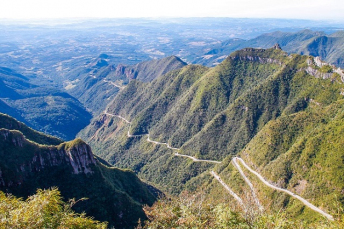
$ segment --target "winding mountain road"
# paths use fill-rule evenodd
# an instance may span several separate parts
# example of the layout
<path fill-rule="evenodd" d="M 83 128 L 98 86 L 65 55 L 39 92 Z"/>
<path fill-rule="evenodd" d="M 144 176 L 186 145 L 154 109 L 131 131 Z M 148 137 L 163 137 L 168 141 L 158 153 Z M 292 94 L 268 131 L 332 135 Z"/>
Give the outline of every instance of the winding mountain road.
<path fill-rule="evenodd" d="M 262 205 L 260 203 L 258 198 L 257 198 L 255 190 L 253 185 L 250 181 L 246 176 L 242 170 L 240 166 L 237 162 L 237 157 L 234 157 L 232 160 L 233 165 L 236 167 L 240 174 L 243 178 L 250 188 L 252 193 L 252 195 L 256 203 L 256 204 L 261 211 L 264 209 Z"/>
<path fill-rule="evenodd" d="M 104 82 L 108 83 L 120 89 L 124 89 L 125 87 L 126 86 L 122 86 L 118 85 L 111 81 L 109 81 L 105 79 L 103 79 L 103 83 Z"/>
<path fill-rule="evenodd" d="M 291 196 L 299 200 L 308 207 L 324 216 L 328 219 L 332 221 L 335 219 L 330 215 L 312 204 L 303 198 L 290 191 L 286 189 L 280 188 L 271 184 L 264 179 L 260 174 L 252 169 L 246 164 L 244 160 L 238 157 L 234 157 L 232 160 L 233 165 L 235 166 L 246 183 L 247 183 L 251 190 L 256 203 L 260 210 L 263 210 L 263 206 L 260 204 L 259 200 L 256 195 L 254 187 L 250 181 L 246 176 L 243 171 L 238 161 L 247 169 L 252 173 L 258 177 L 265 185 L 275 190 L 281 191 L 286 193 Z M 211 175 L 217 180 L 218 180 L 223 187 L 238 201 L 245 211 L 247 211 L 245 206 L 241 198 L 236 194 L 221 180 L 220 176 L 213 171 L 210 171 Z M 127 135 L 129 137 L 136 137 L 147 136 L 147 141 L 157 145 L 166 145 L 166 147 L 175 151 L 180 150 L 177 148 L 171 147 L 168 143 L 164 143 L 156 141 L 150 139 L 149 134 L 133 135 L 132 136 L 128 130 Z M 175 156 L 184 157 L 191 159 L 195 162 L 201 162 L 214 163 L 219 164 L 223 162 L 219 161 L 211 160 L 206 160 L 198 159 L 192 156 L 180 154 L 177 152 L 174 153 Z M 119 115 L 110 114 L 105 109 L 104 114 L 114 117 L 117 117 L 129 124 L 131 124 L 131 122 L 123 117 Z"/>
<path fill-rule="evenodd" d="M 127 137 L 132 138 L 141 137 L 142 136 L 146 136 L 147 135 L 148 137 L 148 134 L 132 135 L 130 133 L 128 129 L 127 136 Z"/>
<path fill-rule="evenodd" d="M 297 195 L 286 189 L 280 188 L 271 184 L 264 179 L 261 175 L 249 167 L 244 161 L 244 160 L 238 157 L 234 157 L 233 160 L 239 160 L 243 165 L 248 170 L 255 175 L 267 186 L 273 189 L 284 192 L 293 197 L 299 200 L 307 206 L 313 210 L 319 213 L 327 218 L 332 221 L 334 220 L 333 216 L 332 216 L 325 212 L 320 209 L 309 202 L 303 198 Z"/>
<path fill-rule="evenodd" d="M 125 121 L 126 123 L 130 124 L 132 123 L 123 117 L 119 115 L 117 115 L 111 114 L 106 111 L 104 111 L 104 114 L 109 115 L 107 116 L 117 117 Z"/>
<path fill-rule="evenodd" d="M 126 136 L 132 138 L 136 137 L 147 136 L 147 141 L 157 145 L 166 145 L 166 147 L 175 151 L 177 151 L 180 149 L 172 147 L 167 143 L 160 142 L 152 140 L 150 138 L 149 134 L 145 134 L 135 135 L 130 134 L 129 129 Z M 197 159 L 197 158 L 187 155 L 177 153 L 173 154 L 176 156 L 185 157 L 192 159 L 195 162 L 200 162 L 217 163 L 221 163 L 220 161 L 208 160 Z M 123 117 L 119 115 L 117 115 L 111 114 L 106 111 L 104 111 L 104 114 L 114 117 L 117 117 L 125 121 L 126 123 L 131 124 L 131 122 Z"/>
<path fill-rule="evenodd" d="M 166 145 L 167 148 L 174 150 L 179 150 L 179 148 L 176 148 L 172 147 L 167 143 L 158 142 L 150 139 L 149 137 L 149 133 L 148 136 L 147 141 L 152 143 L 162 145 Z"/>
<path fill-rule="evenodd" d="M 228 187 L 226 183 L 224 183 L 220 177 L 216 172 L 212 171 L 210 172 L 213 177 L 220 182 L 220 183 L 230 194 L 231 195 L 235 198 L 242 207 L 246 213 L 247 210 L 241 198 Z"/>
<path fill-rule="evenodd" d="M 203 162 L 214 163 L 218 164 L 222 163 L 220 161 L 208 160 L 197 159 L 197 158 L 187 155 L 180 154 L 178 153 L 173 154 L 176 156 L 185 157 L 189 158 L 196 162 Z"/>

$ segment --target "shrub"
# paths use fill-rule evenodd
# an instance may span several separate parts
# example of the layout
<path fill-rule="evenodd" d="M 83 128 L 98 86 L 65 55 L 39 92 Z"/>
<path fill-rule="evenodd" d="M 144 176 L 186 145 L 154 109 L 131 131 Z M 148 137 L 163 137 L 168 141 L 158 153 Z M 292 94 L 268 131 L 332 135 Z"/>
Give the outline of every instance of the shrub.
<path fill-rule="evenodd" d="M 73 228 L 107 228 L 107 223 L 96 221 L 89 217 L 86 217 L 84 213 L 80 214 L 74 213 L 71 208 L 76 200 L 72 200 L 67 203 L 63 202 L 60 192 L 55 188 L 47 190 L 38 189 L 36 194 L 29 197 L 25 201 L 12 195 L 0 192 L 0 228 L 58 228 L 62 229 Z"/>

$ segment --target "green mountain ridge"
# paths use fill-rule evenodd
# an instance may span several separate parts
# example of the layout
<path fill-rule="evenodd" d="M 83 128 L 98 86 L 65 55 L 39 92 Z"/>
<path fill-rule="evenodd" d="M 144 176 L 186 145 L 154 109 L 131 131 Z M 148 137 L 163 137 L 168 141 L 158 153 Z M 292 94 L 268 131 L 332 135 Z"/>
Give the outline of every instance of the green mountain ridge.
<path fill-rule="evenodd" d="M 114 226 L 121 228 L 134 228 L 137 224 L 138 218 L 147 219 L 141 207 L 145 204 L 153 204 L 155 197 L 150 190 L 151 188 L 139 180 L 134 173 L 128 170 L 119 169 L 102 164 L 93 154 L 90 147 L 80 139 L 68 142 L 63 142 L 60 140 L 35 131 L 18 122 L 12 118 L 6 115 L 0 115 L 0 154 L 2 159 L 0 162 L 0 189 L 5 192 L 13 194 L 17 196 L 26 197 L 35 193 L 38 188 L 43 189 L 54 187 L 58 187 L 65 200 L 73 198 L 77 200 L 83 198 L 87 199 L 76 203 L 72 208 L 78 212 L 85 211 L 87 215 L 95 217 L 97 220 L 109 222 L 110 227 Z M 38 139 L 40 144 L 33 141 Z"/>
<path fill-rule="evenodd" d="M 136 79 L 143 82 L 149 82 L 158 77 L 170 71 L 184 67 L 186 64 L 176 56 L 171 56 L 162 59 L 152 60 L 139 63 L 134 65 L 128 66 L 120 64 L 116 66 L 114 65 L 105 65 L 93 67 L 86 70 L 82 68 L 81 71 L 85 71 L 85 73 L 78 73 L 79 77 L 77 82 L 74 82 L 72 87 L 66 87 L 68 93 L 74 96 L 90 110 L 97 115 L 103 111 L 108 103 L 113 99 L 118 92 L 128 84 L 131 80 Z M 99 58 L 98 62 L 105 59 Z M 104 55 L 99 56 L 104 58 Z"/>
<path fill-rule="evenodd" d="M 218 64 L 230 53 L 247 47 L 260 48 L 268 48 L 277 43 L 281 46 L 282 49 L 290 54 L 295 53 L 307 55 L 311 55 L 315 57 L 319 56 L 323 60 L 327 62 L 343 68 L 344 67 L 343 56 L 343 40 L 344 38 L 342 30 L 331 34 L 329 34 L 319 31 L 314 31 L 308 29 L 296 32 L 285 32 L 277 31 L 261 35 L 253 39 L 248 40 L 238 39 L 231 39 L 224 41 L 220 44 L 213 47 L 209 47 L 206 52 L 200 52 L 196 58 L 188 57 L 192 63 L 203 64 L 203 65 L 212 66 Z"/>
<path fill-rule="evenodd" d="M 218 66 L 209 69 L 201 66 L 191 65 L 169 73 L 149 83 L 133 81 L 120 93 L 108 107 L 107 113 L 121 116 L 130 121 L 130 125 L 117 117 L 103 114 L 93 120 L 91 124 L 78 135 L 88 141 L 97 153 L 116 166 L 132 168 L 141 177 L 153 183 L 165 191 L 176 194 L 185 189 L 194 190 L 202 186 L 212 192 L 220 192 L 218 187 L 212 191 L 212 178 L 209 173 L 210 169 L 215 169 L 223 177 L 235 176 L 229 162 L 234 155 L 240 154 L 251 144 L 258 147 L 265 139 L 259 140 L 259 145 L 255 139 L 275 120 L 283 120 L 284 126 L 289 124 L 285 117 L 293 117 L 306 112 L 311 112 L 314 106 L 329 106 L 342 102 L 342 85 L 341 76 L 333 66 L 319 63 L 312 56 L 290 55 L 279 49 L 258 49 L 246 48 L 232 54 Z M 335 191 L 324 198 L 312 189 L 308 191 L 313 197 L 316 204 L 331 212 L 335 195 L 341 201 L 343 195 L 340 191 L 343 183 L 335 178 L 331 187 L 336 187 Z M 177 153 L 193 156 L 200 159 L 223 160 L 221 164 L 214 167 L 214 164 L 203 162 L 194 162 L 189 159 L 175 156 L 174 151 L 163 145 L 157 145 L 147 141 L 147 137 L 128 137 L 128 130 L 131 135 L 149 134 L 151 140 L 168 143 L 172 147 L 181 148 Z M 278 199 L 276 192 L 270 191 L 269 197 L 274 201 L 281 201 L 273 209 L 280 207 L 295 208 L 294 202 L 287 196 Z M 297 204 L 300 217 L 310 217 L 311 211 L 305 210 L 304 206 Z M 251 154 L 256 156 L 263 155 L 268 150 L 276 154 L 279 148 L 271 149 L 267 148 L 263 151 L 255 150 Z M 269 170 L 282 170 L 279 174 L 290 173 L 289 166 L 283 170 L 280 164 Z M 226 177 L 225 182 L 240 191 L 242 183 L 230 182 Z M 321 73 L 324 65 L 331 67 L 330 73 Z M 286 175 L 274 177 L 267 176 L 268 180 L 281 179 Z M 324 193 L 329 192 L 320 184 L 317 189 Z M 321 182 L 321 178 L 308 181 L 314 184 Z M 341 171 L 342 161 L 333 171 Z M 295 176 L 302 177 L 302 173 L 294 169 Z M 286 146 L 282 141 L 278 141 L 276 147 Z M 283 187 L 292 181 L 287 176 Z M 265 162 L 269 163 L 275 158 L 264 158 Z M 309 129 L 317 129 L 316 125 L 309 125 Z M 341 150 L 335 149 L 336 154 L 341 156 Z M 323 174 L 330 174 L 332 170 L 327 171 Z M 337 142 L 342 140 L 339 134 Z M 249 155 L 246 160 L 251 161 Z M 257 163 L 257 167 L 264 166 Z M 225 191 L 222 186 L 220 191 Z"/>
<path fill-rule="evenodd" d="M 245 147 L 239 154 L 253 168 L 272 184 L 285 188 L 306 199 L 315 205 L 338 218 L 338 207 L 343 205 L 342 189 L 343 185 L 342 180 L 343 166 L 342 155 L 343 141 L 342 137 L 343 127 L 343 99 L 328 105 L 320 105 L 312 102 L 305 111 L 287 115 L 283 115 L 275 120 L 270 121 Z M 291 218 L 313 221 L 321 220 L 320 216 L 300 202 L 286 195 L 268 188 L 246 171 L 246 175 L 250 178 L 258 192 L 258 198 L 266 205 L 275 211 L 286 209 Z M 215 168 L 226 183 L 230 185 L 241 196 L 249 195 L 247 190 L 248 188 L 239 176 L 231 162 L 231 156 L 223 160 L 224 164 Z M 231 180 L 237 180 L 234 184 Z"/>
<path fill-rule="evenodd" d="M 269 149 L 262 151 L 267 155 L 256 155 L 247 150 L 245 152 L 247 156 L 253 163 L 257 160 L 257 164 L 261 166 L 260 171 L 266 171 L 264 175 L 282 186 L 294 191 L 310 199 L 319 206 L 324 206 L 324 203 L 329 203 L 327 207 L 331 212 L 335 212 L 335 206 L 330 204 L 336 201 L 342 202 L 343 198 L 341 194 L 343 186 L 342 181 L 343 171 L 342 156 L 340 152 L 343 152 L 342 133 L 343 135 L 343 101 L 339 101 L 327 106 L 312 104 L 309 110 L 294 116 L 286 117 L 287 120 L 281 120 L 282 126 L 278 122 L 270 124 L 267 128 L 274 130 L 272 139 L 267 138 L 265 142 L 271 142 Z M 255 139 L 248 147 L 254 144 L 257 147 L 263 147 Z M 264 160 L 258 161 L 262 156 L 271 161 L 268 165 Z M 283 146 L 283 149 L 273 149 L 274 145 Z M 282 143 L 277 144 L 275 139 L 279 139 Z M 285 123 L 289 124 L 284 128 Z M 316 187 L 323 187 L 317 190 Z"/>
<path fill-rule="evenodd" d="M 48 145 L 58 145 L 62 143 L 63 142 L 62 140 L 55 137 L 44 134 L 43 134 L 28 127 L 23 123 L 18 121 L 12 117 L 8 115 L 1 113 L 0 114 L 0 124 L 1 128 L 7 129 L 10 130 L 15 130 L 19 131 L 24 134 L 27 139 L 37 143 L 39 144 Z"/>

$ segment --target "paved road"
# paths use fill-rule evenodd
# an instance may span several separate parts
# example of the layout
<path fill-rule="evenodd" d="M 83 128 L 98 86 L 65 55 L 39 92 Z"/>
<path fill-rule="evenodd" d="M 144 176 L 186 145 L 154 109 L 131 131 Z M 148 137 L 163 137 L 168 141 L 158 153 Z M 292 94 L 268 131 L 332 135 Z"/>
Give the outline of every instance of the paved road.
<path fill-rule="evenodd" d="M 126 86 L 122 86 L 118 85 L 113 82 L 109 81 L 105 79 L 102 81 L 110 84 L 121 89 L 124 89 L 125 87 Z"/>
<path fill-rule="evenodd" d="M 133 135 L 131 135 L 128 129 L 127 136 L 127 137 L 132 138 L 144 136 L 148 135 L 147 136 L 149 135 L 147 134 Z"/>
<path fill-rule="evenodd" d="M 256 197 L 254 188 L 252 184 L 248 178 L 247 178 L 242 170 L 240 165 L 237 160 L 241 162 L 244 166 L 246 168 L 252 173 L 256 175 L 264 184 L 273 189 L 284 192 L 299 200 L 307 206 L 313 210 L 319 213 L 327 218 L 332 221 L 335 219 L 330 215 L 320 209 L 309 202 L 303 198 L 297 195 L 286 189 L 280 188 L 271 184 L 264 179 L 261 175 L 249 167 L 244 161 L 244 160 L 238 157 L 233 157 L 232 162 L 251 189 L 254 198 L 259 208 L 263 210 L 263 206 L 260 203 L 258 198 Z M 234 198 L 245 208 L 245 207 L 242 201 L 221 179 L 213 170 L 211 173 Z M 142 136 L 147 135 L 147 141 L 155 144 L 164 145 L 168 148 L 177 151 L 179 150 L 179 148 L 175 148 L 168 145 L 168 143 L 164 143 L 152 140 L 149 138 L 149 134 L 135 135 L 131 135 L 128 130 L 127 137 L 138 137 Z M 219 164 L 222 162 L 213 160 L 206 160 L 198 159 L 194 157 L 187 155 L 180 154 L 177 152 L 173 155 L 177 156 L 190 158 L 195 162 L 202 162 L 215 163 Z M 131 122 L 119 115 L 110 114 L 106 111 L 104 111 L 105 114 L 113 117 L 117 117 L 123 119 L 126 123 L 130 124 Z"/>
<path fill-rule="evenodd" d="M 330 215 L 320 209 L 307 201 L 305 199 L 286 189 L 280 188 L 271 184 L 264 179 L 261 175 L 249 167 L 244 161 L 244 160 L 238 157 L 233 157 L 232 161 L 234 165 L 238 170 L 241 175 L 249 186 L 252 192 L 254 198 L 258 207 L 262 210 L 263 208 L 258 199 L 255 193 L 255 189 L 249 179 L 247 178 L 242 170 L 240 165 L 237 160 L 241 162 L 244 166 L 246 168 L 252 173 L 256 175 L 264 184 L 273 189 L 284 192 L 299 200 L 307 206 L 313 210 L 319 213 L 324 216 L 330 220 L 334 220 L 333 216 Z M 234 198 L 245 208 L 243 202 L 238 195 L 235 194 L 221 179 L 213 170 L 211 173 Z M 152 140 L 149 138 L 149 134 L 135 135 L 131 135 L 128 130 L 127 137 L 138 137 L 142 136 L 147 135 L 147 141 L 155 144 L 166 145 L 167 148 L 177 151 L 179 150 L 179 148 L 175 148 L 168 145 L 168 143 L 164 143 Z M 198 159 L 194 157 L 187 155 L 180 154 L 177 152 L 173 155 L 177 156 L 190 158 L 195 162 L 202 162 L 215 163 L 220 164 L 220 161 Z M 121 118 L 123 120 L 130 125 L 131 122 L 119 115 L 110 114 L 106 110 L 104 113 L 109 116 Z"/>
<path fill-rule="evenodd" d="M 119 115 L 117 115 L 111 114 L 106 111 L 104 111 L 104 114 L 114 117 L 117 117 L 123 120 L 127 123 L 129 124 L 132 123 L 123 117 Z"/>
<path fill-rule="evenodd" d="M 217 174 L 213 171 L 210 172 L 213 177 L 214 175 L 214 178 L 220 182 L 220 183 L 230 194 L 231 195 L 237 200 L 244 210 L 245 212 L 247 211 L 245 206 L 241 198 L 228 187 L 227 184 L 224 183 L 218 174 Z"/>
<path fill-rule="evenodd" d="M 147 141 L 155 144 L 166 145 L 167 148 L 174 150 L 179 150 L 179 148 L 176 148 L 172 147 L 167 143 L 158 142 L 150 139 L 149 137 L 149 133 L 148 136 Z"/>
<path fill-rule="evenodd" d="M 309 202 L 303 198 L 297 195 L 286 189 L 280 188 L 271 184 L 264 179 L 261 175 L 249 167 L 244 161 L 244 160 L 238 157 L 236 157 L 232 159 L 238 160 L 243 164 L 245 168 L 249 170 L 249 171 L 257 176 L 264 184 L 273 189 L 284 192 L 295 198 L 299 200 L 307 206 L 313 210 L 319 213 L 327 218 L 332 221 L 334 220 L 333 216 L 332 216 L 325 212 L 320 209 Z"/>
<path fill-rule="evenodd" d="M 197 158 L 187 155 L 180 154 L 178 153 L 173 154 L 176 156 L 185 157 L 189 158 L 196 162 L 203 162 L 214 163 L 218 164 L 222 163 L 220 161 L 210 160 L 197 159 Z"/>
<path fill-rule="evenodd" d="M 246 176 L 242 170 L 240 166 L 237 162 L 237 158 L 235 156 L 232 160 L 232 162 L 239 172 L 242 177 L 243 177 L 245 181 L 249 186 L 251 190 L 252 194 L 253 197 L 255 201 L 257 206 L 258 206 L 261 211 L 264 209 L 262 205 L 260 203 L 258 198 L 257 198 L 255 190 L 253 185 L 250 181 Z"/>
<path fill-rule="evenodd" d="M 139 137 L 148 135 L 147 136 L 147 141 L 153 143 L 153 144 L 162 145 L 166 145 L 167 148 L 177 151 L 179 150 L 179 148 L 175 148 L 170 146 L 168 143 L 164 143 L 156 141 L 150 139 L 149 134 L 134 135 L 130 134 L 129 130 L 128 129 L 127 136 L 130 137 Z M 197 159 L 197 158 L 188 155 L 178 154 L 180 153 L 176 153 L 173 155 L 183 157 L 187 157 L 191 159 L 196 162 L 200 162 L 217 163 L 221 163 L 220 161 L 208 160 Z M 106 111 L 104 111 L 104 114 L 114 117 L 117 117 L 125 121 L 126 123 L 131 124 L 131 122 L 123 117 L 119 115 L 117 115 L 111 114 Z"/>

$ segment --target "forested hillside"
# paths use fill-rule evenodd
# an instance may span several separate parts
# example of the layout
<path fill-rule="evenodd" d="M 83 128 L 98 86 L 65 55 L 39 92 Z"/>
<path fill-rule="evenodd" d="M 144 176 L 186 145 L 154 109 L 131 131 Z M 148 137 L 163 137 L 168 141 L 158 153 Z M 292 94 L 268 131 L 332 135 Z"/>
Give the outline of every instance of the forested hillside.
<path fill-rule="evenodd" d="M 6 113 L 25 123 L 29 126 L 45 133 L 57 136 L 66 140 L 70 140 L 74 138 L 77 133 L 88 124 L 92 116 L 83 106 L 79 101 L 67 93 L 51 86 L 40 86 L 32 84 L 30 78 L 17 73 L 10 69 L 0 67 L 0 112 Z"/>
<path fill-rule="evenodd" d="M 48 189 L 56 186 L 60 191 L 64 201 L 74 198 L 77 202 L 73 206 L 73 210 L 80 212 L 86 212 L 87 216 L 91 216 L 100 221 L 107 221 L 110 227 L 135 228 L 139 219 L 147 219 L 142 209 L 143 204 L 152 205 L 156 197 L 150 192 L 155 189 L 140 181 L 132 171 L 119 169 L 112 167 L 108 164 L 103 164 L 100 158 L 94 156 L 90 148 L 86 143 L 79 139 L 68 142 L 64 142 L 53 137 L 34 131 L 23 124 L 6 115 L 0 115 L 0 154 L 1 158 L 0 165 L 0 190 L 7 193 L 11 193 L 18 197 L 27 197 L 36 193 L 36 189 Z M 48 209 L 53 214 L 58 214 L 52 209 Z"/>
<path fill-rule="evenodd" d="M 69 93 L 77 98 L 89 110 L 94 114 L 97 115 L 104 111 L 105 108 L 112 100 L 120 90 L 124 88 L 130 81 L 135 79 L 144 82 L 149 82 L 162 75 L 172 70 L 179 69 L 186 65 L 184 62 L 177 57 L 173 56 L 168 57 L 156 60 L 152 60 L 139 63 L 135 65 L 128 66 L 121 64 L 117 65 L 109 65 L 106 61 L 107 56 L 103 54 L 98 57 L 98 59 L 88 65 L 87 68 L 83 67 L 83 66 L 74 70 L 70 75 L 78 75 L 77 79 L 73 81 L 69 81 L 69 83 L 65 88 Z"/>
<path fill-rule="evenodd" d="M 111 18 L 89 18 L 20 20 L 0 19 L 0 228 L 186 228 L 288 228 L 344 229 L 344 69 L 344 28 L 340 18 L 340 4 L 334 9 L 328 2 L 307 4 L 307 12 L 298 4 L 288 3 L 284 9 L 283 4 L 258 3 L 250 10 L 246 3 L 237 14 L 256 12 L 255 18 L 226 18 L 217 13 L 215 17 L 201 17 L 205 13 L 228 3 L 219 4 L 209 3 L 197 17 L 192 18 L 204 4 L 190 5 L 193 9 L 187 18 Z M 136 14 L 133 6 L 124 1 L 114 7 L 108 7 L 113 3 L 87 5 L 93 14 L 101 4 L 99 15 L 111 8 L 115 17 L 129 10 L 128 15 Z M 306 19 L 258 18 L 271 10 L 274 15 L 292 13 Z M 170 10 L 165 3 L 147 8 L 134 4 L 141 13 L 146 13 L 160 7 Z M 65 13 L 61 0 L 54 10 L 65 15 L 74 8 L 71 3 Z M 28 13 L 35 12 L 16 6 L 13 15 L 22 8 Z M 328 21 L 320 21 L 325 14 L 333 18 Z M 325 8 L 333 11 L 319 15 Z M 36 8 L 43 13 L 46 6 Z M 187 11 L 174 11 L 181 15 Z"/>
<path fill-rule="evenodd" d="M 80 136 L 92 145 L 99 154 L 116 166 L 130 167 L 143 178 L 157 185 L 165 191 L 176 194 L 186 189 L 195 190 L 201 186 L 213 193 L 227 192 L 221 185 L 214 186 L 214 177 L 209 172 L 215 170 L 225 182 L 241 195 L 246 195 L 245 181 L 241 180 L 230 162 L 233 156 L 239 155 L 254 168 L 262 173 L 265 178 L 283 188 L 287 188 L 331 213 L 335 211 L 333 206 L 338 200 L 341 204 L 343 184 L 340 180 L 343 163 L 337 158 L 342 156 L 341 142 L 344 142 L 340 134 L 333 134 L 333 140 L 328 129 L 338 126 L 335 132 L 341 131 L 339 126 L 343 93 L 342 83 L 343 71 L 309 56 L 289 55 L 276 46 L 270 49 L 256 49 L 248 48 L 235 52 L 219 65 L 213 68 L 191 65 L 169 73 L 149 83 L 133 81 L 119 93 L 105 113 L 95 118 L 89 126 L 81 132 Z M 267 188 L 252 176 L 250 178 L 259 191 L 258 197 L 266 208 L 274 210 L 285 207 L 292 209 L 298 209 L 295 215 L 313 220 L 312 211 L 293 199 L 288 195 L 279 196 L 276 190 Z M 331 158 L 322 156 L 330 147 L 333 151 Z M 323 169 L 320 173 L 314 168 L 320 168 L 330 164 L 332 169 Z M 330 180 L 324 179 L 332 176 L 338 177 Z M 317 142 L 317 146 L 308 142 Z"/>

